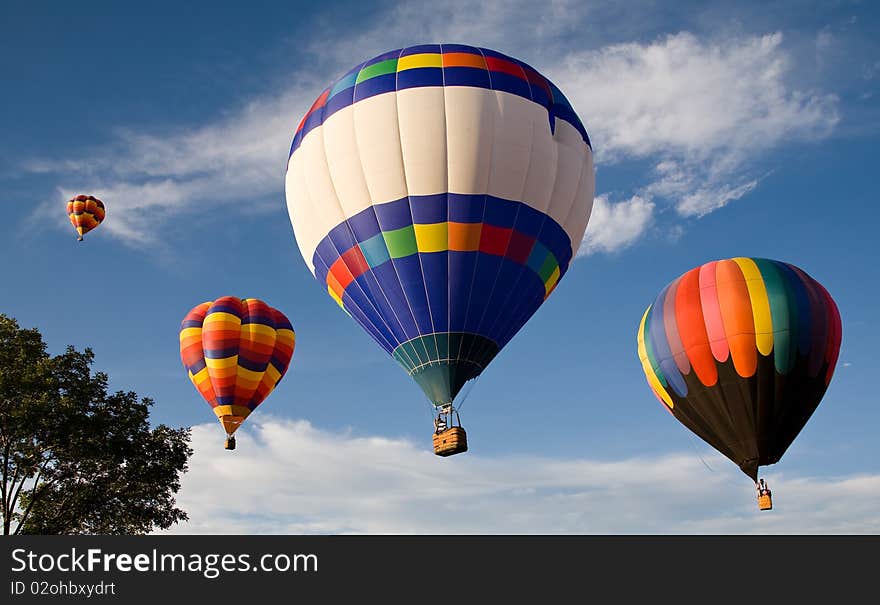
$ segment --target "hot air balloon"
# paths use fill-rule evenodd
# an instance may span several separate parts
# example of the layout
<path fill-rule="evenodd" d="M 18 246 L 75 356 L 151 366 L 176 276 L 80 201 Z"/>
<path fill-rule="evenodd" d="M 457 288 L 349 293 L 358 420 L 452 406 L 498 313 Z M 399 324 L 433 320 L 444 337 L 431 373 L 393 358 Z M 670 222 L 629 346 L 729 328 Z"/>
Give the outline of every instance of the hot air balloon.
<path fill-rule="evenodd" d="M 685 426 L 740 467 L 756 484 L 761 510 L 772 509 L 771 494 L 763 479 L 758 483 L 758 468 L 778 462 L 816 409 L 833 376 L 841 341 L 841 321 L 837 307 L 825 288 L 799 268 L 783 262 L 758 258 L 737 258 L 707 263 L 682 275 L 663 289 L 642 317 L 637 337 L 638 353 L 650 387 L 667 410 Z"/>
<path fill-rule="evenodd" d="M 586 130 L 560 89 L 526 63 L 491 50 L 452 44 L 433 44 L 394 50 L 360 63 L 320 94 L 297 127 L 290 150 L 286 178 L 287 205 L 296 239 L 304 260 L 321 286 L 419 385 L 435 409 L 435 454 L 448 455 L 466 450 L 466 436 L 458 421 L 456 397 L 465 384 L 478 376 L 555 289 L 579 248 L 593 204 L 594 182 L 592 151 Z"/>
<path fill-rule="evenodd" d="M 83 241 L 84 234 L 96 228 L 105 219 L 105 207 L 102 201 L 90 195 L 77 195 L 67 202 L 67 212 L 71 223 L 77 232 L 78 236 L 78 241 Z"/>
<path fill-rule="evenodd" d="M 191 381 L 213 410 L 227 433 L 226 450 L 235 449 L 235 432 L 241 424 L 270 394 L 287 371 L 295 347 L 295 332 L 285 315 L 258 299 L 243 299 L 227 296 L 195 306 L 182 321 L 179 334 L 181 359 Z"/>

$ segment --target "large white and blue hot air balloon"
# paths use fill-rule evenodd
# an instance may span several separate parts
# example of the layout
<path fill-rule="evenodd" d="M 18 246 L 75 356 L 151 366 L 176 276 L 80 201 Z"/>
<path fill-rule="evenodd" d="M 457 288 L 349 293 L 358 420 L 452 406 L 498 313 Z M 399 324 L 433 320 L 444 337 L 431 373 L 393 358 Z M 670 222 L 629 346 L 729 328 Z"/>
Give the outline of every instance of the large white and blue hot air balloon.
<path fill-rule="evenodd" d="M 438 43 L 390 51 L 358 65 L 321 93 L 297 128 L 290 151 L 286 180 L 287 203 L 297 243 L 310 270 L 325 289 L 418 383 L 434 406 L 450 406 L 466 382 L 477 377 L 555 289 L 579 248 L 591 211 L 595 186 L 592 150 L 585 128 L 560 89 L 524 62 L 488 49 Z"/>

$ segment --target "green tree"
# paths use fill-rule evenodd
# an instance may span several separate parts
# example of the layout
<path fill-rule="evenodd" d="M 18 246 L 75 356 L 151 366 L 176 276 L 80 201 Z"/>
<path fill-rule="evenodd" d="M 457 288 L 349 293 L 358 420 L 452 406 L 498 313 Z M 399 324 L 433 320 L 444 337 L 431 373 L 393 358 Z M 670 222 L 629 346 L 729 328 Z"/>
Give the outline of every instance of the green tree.
<path fill-rule="evenodd" d="M 143 534 L 157 528 L 164 529 L 189 517 L 174 504 L 191 452 L 189 428 L 149 427 L 149 409 L 153 402 L 132 392 L 108 392 L 108 375 L 92 371 L 94 356 L 91 350 L 78 351 L 71 346 L 58 356 L 49 355 L 38 329 L 22 329 L 14 319 L 0 313 L 0 461 L 3 534 Z"/>

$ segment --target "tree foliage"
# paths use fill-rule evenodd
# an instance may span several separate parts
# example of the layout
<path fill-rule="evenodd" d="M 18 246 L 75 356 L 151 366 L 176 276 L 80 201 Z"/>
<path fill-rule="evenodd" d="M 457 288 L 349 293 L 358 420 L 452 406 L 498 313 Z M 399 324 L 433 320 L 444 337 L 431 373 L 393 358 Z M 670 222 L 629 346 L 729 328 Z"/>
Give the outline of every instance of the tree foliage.
<path fill-rule="evenodd" d="M 180 475 L 185 472 L 191 451 L 189 428 L 149 427 L 149 410 L 153 402 L 130 391 L 108 392 L 108 375 L 92 371 L 94 356 L 91 350 L 78 351 L 71 346 L 58 356 L 49 355 L 38 329 L 21 329 L 15 320 L 0 313 L 0 461 L 3 534 L 141 534 L 188 519 L 186 513 L 177 507 L 174 498 L 180 487 Z"/>

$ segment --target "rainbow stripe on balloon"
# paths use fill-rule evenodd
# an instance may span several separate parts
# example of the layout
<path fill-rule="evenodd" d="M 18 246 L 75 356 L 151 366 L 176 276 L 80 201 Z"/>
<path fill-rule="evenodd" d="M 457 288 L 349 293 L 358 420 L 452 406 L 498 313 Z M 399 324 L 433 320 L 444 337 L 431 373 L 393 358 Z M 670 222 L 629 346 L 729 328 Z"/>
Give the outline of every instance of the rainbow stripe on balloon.
<path fill-rule="evenodd" d="M 807 377 L 817 378 L 822 371 L 823 389 L 830 382 L 838 355 L 841 337 L 841 321 L 836 305 L 824 287 L 800 269 L 790 264 L 767 259 L 743 257 L 707 263 L 686 273 L 668 285 L 643 315 L 637 337 L 639 357 L 651 388 L 657 397 L 671 409 L 675 408 L 675 399 L 688 397 L 690 386 L 714 387 L 719 382 L 721 364 L 731 364 L 737 375 L 743 378 L 755 377 L 761 359 L 772 357 L 777 375 L 786 376 L 799 364 Z"/>
<path fill-rule="evenodd" d="M 581 121 L 567 99 L 554 84 L 526 63 L 490 49 L 453 44 L 433 44 L 415 46 L 386 52 L 363 63 L 350 70 L 333 85 L 322 92 L 299 123 L 292 142 L 289 155 L 293 155 L 305 136 L 338 111 L 355 103 L 384 93 L 420 87 L 439 86 L 463 86 L 503 91 L 531 100 L 547 109 L 551 132 L 555 127 L 555 118 L 566 120 L 578 130 L 586 144 L 590 145 L 589 137 Z"/>
<path fill-rule="evenodd" d="M 318 280 L 325 283 L 330 296 L 372 334 L 379 344 L 411 374 L 452 359 L 469 367 L 470 372 L 480 372 L 552 292 L 567 269 L 572 256 L 571 240 L 555 220 L 523 203 L 485 196 L 445 194 L 413 197 L 371 207 L 338 225 L 317 246 L 313 260 Z M 437 402 L 448 399 L 449 394 L 442 390 L 436 393 Z M 471 373 L 462 371 L 458 373 L 466 382 Z"/>

